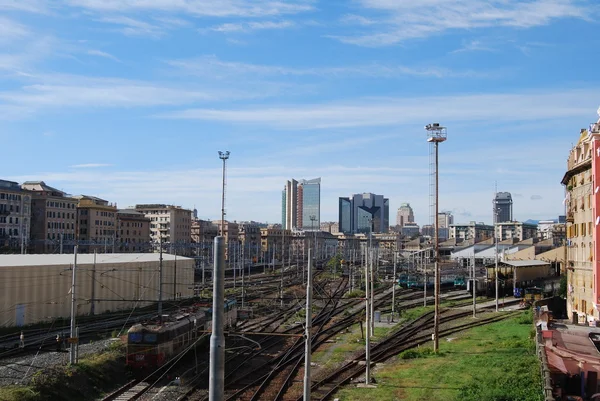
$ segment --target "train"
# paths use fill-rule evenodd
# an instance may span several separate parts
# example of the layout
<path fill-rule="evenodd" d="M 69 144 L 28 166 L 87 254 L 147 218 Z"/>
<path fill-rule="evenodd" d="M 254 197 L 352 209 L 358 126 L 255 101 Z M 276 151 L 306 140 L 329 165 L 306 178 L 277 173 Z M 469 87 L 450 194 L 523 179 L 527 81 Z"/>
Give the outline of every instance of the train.
<path fill-rule="evenodd" d="M 151 321 L 133 325 L 127 333 L 126 365 L 139 372 L 149 373 L 163 366 L 176 358 L 191 345 L 198 342 L 205 334 L 204 332 L 211 329 L 212 321 L 212 308 L 205 304 L 195 304 L 163 318 L 161 323 L 157 318 Z M 226 328 L 235 326 L 237 322 L 237 302 L 233 300 L 226 300 L 224 307 L 224 324 Z"/>

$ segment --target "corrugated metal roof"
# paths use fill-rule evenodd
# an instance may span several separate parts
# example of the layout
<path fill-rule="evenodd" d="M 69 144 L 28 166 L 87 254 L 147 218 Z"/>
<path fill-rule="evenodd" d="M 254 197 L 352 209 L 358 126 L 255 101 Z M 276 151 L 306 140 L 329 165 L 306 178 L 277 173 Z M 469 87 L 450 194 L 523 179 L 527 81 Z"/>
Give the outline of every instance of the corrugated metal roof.
<path fill-rule="evenodd" d="M 73 263 L 74 259 L 74 254 L 38 254 L 22 255 L 0 255 L 0 267 L 29 266 L 69 265 Z M 117 253 L 113 254 L 96 254 L 96 264 L 112 264 L 123 263 L 146 262 L 159 262 L 159 253 Z M 78 254 L 77 259 L 78 264 L 93 264 L 94 258 L 94 254 Z M 163 260 L 168 261 L 175 260 L 175 255 L 163 253 Z M 181 256 L 177 256 L 177 260 L 189 260 L 190 258 Z"/>
<path fill-rule="evenodd" d="M 538 260 L 516 260 L 512 261 L 503 261 L 502 263 L 510 266 L 517 267 L 535 266 L 550 265 L 550 263 L 544 261 Z"/>

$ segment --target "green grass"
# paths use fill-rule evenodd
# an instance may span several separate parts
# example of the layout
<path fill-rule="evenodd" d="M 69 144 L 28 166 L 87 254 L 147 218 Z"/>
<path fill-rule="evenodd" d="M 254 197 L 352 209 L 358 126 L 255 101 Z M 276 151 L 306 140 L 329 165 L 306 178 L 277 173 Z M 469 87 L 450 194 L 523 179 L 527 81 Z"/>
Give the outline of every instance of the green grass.
<path fill-rule="evenodd" d="M 542 401 L 539 371 L 539 362 L 535 354 L 535 346 L 531 337 L 531 325 L 527 323 L 530 311 L 516 317 L 456 334 L 451 342 L 442 337 L 440 344 L 440 353 L 436 356 L 429 347 L 422 347 L 413 351 L 404 353 L 373 371 L 379 387 L 373 389 L 360 389 L 349 385 L 334 396 L 343 400 L 407 400 L 412 401 L 425 400 L 496 401 Z"/>

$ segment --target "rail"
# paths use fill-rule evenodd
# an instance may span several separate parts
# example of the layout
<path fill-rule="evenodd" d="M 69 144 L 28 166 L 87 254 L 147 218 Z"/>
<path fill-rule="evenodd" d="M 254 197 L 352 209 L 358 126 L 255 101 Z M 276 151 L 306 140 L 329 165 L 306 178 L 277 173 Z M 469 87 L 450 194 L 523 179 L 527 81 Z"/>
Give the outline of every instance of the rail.
<path fill-rule="evenodd" d="M 553 388 L 551 378 L 550 370 L 548 364 L 547 355 L 545 350 L 545 346 L 543 342 L 542 335 L 542 331 L 540 326 L 536 326 L 536 353 L 540 361 L 540 367 L 542 382 L 541 380 L 542 392 L 543 392 L 545 401 L 555 401 L 553 394 Z"/>

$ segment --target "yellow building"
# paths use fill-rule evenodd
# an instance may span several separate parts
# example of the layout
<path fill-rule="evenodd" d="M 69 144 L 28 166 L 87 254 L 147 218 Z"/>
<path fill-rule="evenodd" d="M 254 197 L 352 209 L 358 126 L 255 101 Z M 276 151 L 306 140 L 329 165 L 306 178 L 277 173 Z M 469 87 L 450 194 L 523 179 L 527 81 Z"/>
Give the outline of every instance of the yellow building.
<path fill-rule="evenodd" d="M 78 200 L 77 209 L 77 240 L 80 245 L 80 253 L 87 253 L 100 252 L 105 253 L 113 253 L 117 251 L 116 244 L 117 207 L 105 200 L 96 197 L 81 195 L 74 198 Z"/>
<path fill-rule="evenodd" d="M 567 295 L 567 308 L 568 316 L 575 312 L 580 315 L 593 316 L 598 319 L 599 315 L 594 303 L 594 243 L 593 239 L 594 219 L 592 199 L 593 189 L 593 179 L 592 160 L 593 152 L 592 135 L 588 135 L 588 130 L 582 129 L 578 143 L 571 149 L 567 163 L 567 170 L 561 182 L 566 188 L 565 204 L 566 208 L 567 256 L 567 278 L 568 282 Z"/>

